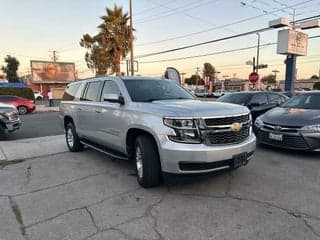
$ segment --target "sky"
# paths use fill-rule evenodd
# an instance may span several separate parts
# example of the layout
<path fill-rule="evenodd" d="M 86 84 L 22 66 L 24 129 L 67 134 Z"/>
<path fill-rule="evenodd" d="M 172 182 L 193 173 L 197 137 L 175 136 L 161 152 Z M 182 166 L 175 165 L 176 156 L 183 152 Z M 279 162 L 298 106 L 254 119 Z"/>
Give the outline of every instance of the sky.
<path fill-rule="evenodd" d="M 253 67 L 245 63 L 256 56 L 258 35 L 254 34 L 177 51 L 148 57 L 141 57 L 144 55 L 209 41 L 267 27 L 269 21 L 282 17 L 297 20 L 313 16 L 320 15 L 320 0 L 174 0 L 132 0 L 133 6 L 133 25 L 135 29 L 134 54 L 139 64 L 139 70 L 136 74 L 148 76 L 161 76 L 167 67 L 174 67 L 187 77 L 196 72 L 197 66 L 202 70 L 204 62 L 209 62 L 220 72 L 218 78 L 222 79 L 230 77 L 247 78 Z M 59 61 L 64 62 L 74 62 L 80 78 L 93 76 L 92 71 L 88 69 L 84 60 L 85 50 L 78 43 L 84 33 L 97 34 L 97 27 L 101 22 L 100 16 L 104 15 L 106 7 L 113 8 L 114 4 L 122 7 L 126 13 L 129 9 L 129 0 L 54 0 L 50 1 L 36 0 L 0 0 L 0 20 L 1 24 L 0 45 L 0 65 L 4 64 L 3 60 L 8 54 L 17 58 L 20 62 L 19 75 L 30 73 L 30 60 L 51 60 L 51 51 L 58 51 Z M 278 71 L 277 79 L 284 79 L 285 73 L 284 60 L 286 56 L 277 54 L 276 45 L 278 28 L 270 31 L 260 33 L 261 46 L 259 63 L 268 64 L 268 68 L 258 70 L 261 76 L 272 74 L 274 69 Z M 320 37 L 309 39 L 307 56 L 297 57 L 297 78 L 308 78 L 315 74 L 318 75 L 320 70 Z M 310 36 L 320 36 L 320 29 L 302 30 Z M 126 72 L 126 66 L 122 63 L 120 71 Z"/>

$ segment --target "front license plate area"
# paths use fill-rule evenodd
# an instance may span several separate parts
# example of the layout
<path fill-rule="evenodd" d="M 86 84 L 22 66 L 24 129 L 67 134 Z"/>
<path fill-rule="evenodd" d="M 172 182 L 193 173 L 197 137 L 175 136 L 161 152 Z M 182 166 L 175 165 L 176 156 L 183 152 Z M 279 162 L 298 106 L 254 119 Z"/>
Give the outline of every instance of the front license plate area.
<path fill-rule="evenodd" d="M 277 134 L 269 133 L 269 139 L 277 141 L 282 141 L 283 139 L 283 135 L 281 134 Z"/>
<path fill-rule="evenodd" d="M 233 158 L 233 168 L 237 168 L 243 165 L 245 165 L 245 164 L 247 161 L 247 153 L 240 153 L 242 154 L 234 155 Z"/>

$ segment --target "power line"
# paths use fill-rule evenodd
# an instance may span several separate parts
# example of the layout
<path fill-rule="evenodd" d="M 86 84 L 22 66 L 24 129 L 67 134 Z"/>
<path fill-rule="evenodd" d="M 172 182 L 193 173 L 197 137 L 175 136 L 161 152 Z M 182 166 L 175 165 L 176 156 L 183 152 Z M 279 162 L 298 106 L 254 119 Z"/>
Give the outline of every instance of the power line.
<path fill-rule="evenodd" d="M 262 32 L 271 30 L 274 28 L 267 27 L 265 28 L 264 28 L 247 32 L 234 35 L 221 38 L 204 42 L 194 44 L 181 47 L 167 50 L 162 51 L 158 52 L 151 53 L 138 56 L 135 57 L 137 58 L 141 58 L 158 55 L 168 53 L 186 49 L 200 46 L 208 44 L 222 41 L 234 38 L 236 38 L 248 35 Z M 296 21 L 294 22 L 299 22 L 306 19 L 307 18 L 304 18 Z"/>
<path fill-rule="evenodd" d="M 208 56 L 217 55 L 221 54 L 234 52 L 238 51 L 242 51 L 252 49 L 256 49 L 257 47 L 257 45 L 253 45 L 255 46 L 252 46 L 241 48 L 234 49 L 222 51 L 205 54 L 190 56 L 186 57 L 174 58 L 160 60 L 150 61 L 138 62 L 141 64 L 146 64 L 157 63 L 166 62 L 183 60 L 188 59 L 203 57 Z M 271 46 L 276 44 L 278 43 L 275 42 L 271 43 L 261 44 L 260 47 L 266 47 Z M 317 36 L 312 36 L 308 38 L 310 39 L 320 38 L 320 35 L 315 35 Z"/>
<path fill-rule="evenodd" d="M 242 23 L 262 17 L 275 13 L 287 8 L 288 7 L 283 7 L 285 8 L 275 10 L 268 13 L 266 13 L 251 17 L 243 19 L 237 21 L 222 25 L 195 32 L 178 36 L 170 38 L 160 40 L 156 41 L 138 44 L 135 46 L 143 46 L 155 44 L 169 41 L 187 37 L 200 34 L 209 32 L 215 30 L 234 25 Z M 289 7 L 293 7 L 305 4 L 306 3 L 314 1 L 315 0 L 308 0 L 306 1 L 300 2 L 292 5 Z"/>
<path fill-rule="evenodd" d="M 173 61 L 183 60 L 187 59 L 203 57 L 228 53 L 239 51 L 247 50 L 252 49 L 256 49 L 257 47 L 257 45 L 252 46 L 248 47 L 234 49 L 222 51 L 205 54 L 199 55 L 190 56 L 186 57 L 174 58 L 161 60 L 151 61 L 140 62 L 138 63 L 144 64 L 157 63 Z M 266 43 L 268 44 L 264 44 L 260 45 L 260 47 L 267 46 L 275 45 L 277 43 Z"/>
<path fill-rule="evenodd" d="M 158 7 L 154 6 L 156 7 L 147 8 L 135 13 L 135 16 L 140 15 L 146 12 L 149 12 L 153 10 L 158 9 Z M 171 0 L 169 1 L 168 1 L 162 4 L 166 4 L 165 5 L 172 2 Z M 152 1 L 151 3 L 153 3 Z"/>
<path fill-rule="evenodd" d="M 212 0 L 207 1 L 202 3 L 199 3 L 199 0 L 193 2 L 188 4 L 188 6 L 185 5 L 185 7 L 177 7 L 173 9 L 168 13 L 167 12 L 168 11 L 162 13 L 166 13 L 168 14 L 161 15 L 163 14 L 161 13 L 150 18 L 140 19 L 139 19 L 134 23 L 136 24 L 140 24 L 157 20 L 162 19 L 169 16 L 174 15 L 178 13 L 183 12 L 187 10 L 193 9 L 204 5 L 219 1 L 219 0 L 212 1 Z M 200 0 L 200 2 L 203 1 L 205 0 Z"/>

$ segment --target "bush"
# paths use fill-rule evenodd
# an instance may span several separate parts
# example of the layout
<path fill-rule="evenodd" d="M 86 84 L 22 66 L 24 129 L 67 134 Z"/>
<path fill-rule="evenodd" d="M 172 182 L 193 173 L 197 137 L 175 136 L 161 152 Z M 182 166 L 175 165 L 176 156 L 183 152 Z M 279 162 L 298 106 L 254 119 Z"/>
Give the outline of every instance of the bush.
<path fill-rule="evenodd" d="M 10 95 L 17 96 L 28 99 L 34 101 L 34 96 L 33 92 L 31 88 L 23 88 L 5 87 L 0 87 L 0 95 Z"/>
<path fill-rule="evenodd" d="M 320 90 L 320 82 L 315 82 L 317 83 L 314 83 L 313 89 L 318 90 Z"/>

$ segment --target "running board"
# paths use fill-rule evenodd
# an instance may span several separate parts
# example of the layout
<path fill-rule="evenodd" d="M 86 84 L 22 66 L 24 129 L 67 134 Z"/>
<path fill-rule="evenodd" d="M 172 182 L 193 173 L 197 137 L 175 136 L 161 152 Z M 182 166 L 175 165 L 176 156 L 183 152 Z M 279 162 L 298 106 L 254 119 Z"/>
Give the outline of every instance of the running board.
<path fill-rule="evenodd" d="M 111 150 L 106 149 L 106 148 L 101 146 L 101 147 L 94 144 L 88 142 L 84 140 L 80 140 L 81 143 L 89 147 L 105 154 L 111 157 L 118 159 L 125 160 L 129 160 L 129 158 L 123 155 L 119 154 L 118 154 L 115 152 Z"/>

